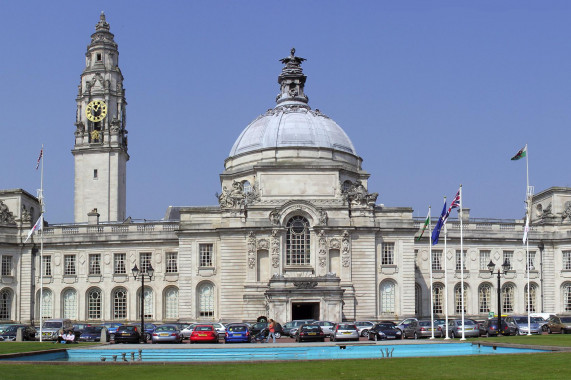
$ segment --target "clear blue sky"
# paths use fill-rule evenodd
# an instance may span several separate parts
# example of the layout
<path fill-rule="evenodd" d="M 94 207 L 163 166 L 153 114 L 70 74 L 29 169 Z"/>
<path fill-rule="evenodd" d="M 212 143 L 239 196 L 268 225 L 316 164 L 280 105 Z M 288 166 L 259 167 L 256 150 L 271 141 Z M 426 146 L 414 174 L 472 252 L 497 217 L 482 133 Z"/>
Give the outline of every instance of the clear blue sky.
<path fill-rule="evenodd" d="M 0 1 L 2 20 L 0 75 L 0 189 L 22 188 L 35 195 L 41 179 L 34 166 L 42 143 L 46 145 L 45 172 L 46 219 L 52 223 L 73 222 L 73 149 L 77 86 L 84 66 L 84 55 L 101 10 L 105 11 L 120 52 L 119 65 L 125 77 L 129 139 L 127 214 L 134 218 L 161 219 L 168 205 L 185 206 L 215 205 L 224 160 L 241 131 L 258 115 L 275 106 L 280 60 L 295 46 L 296 54 L 307 59 L 304 64 L 310 105 L 333 118 L 348 134 L 363 161 L 363 168 L 370 173 L 369 191 L 379 193 L 378 204 L 414 207 L 414 216 L 425 216 L 429 203 L 437 215 L 444 195 L 452 198 L 461 182 L 464 187 L 464 207 L 471 208 L 471 216 L 482 218 L 521 218 L 524 212 L 525 162 L 508 160 L 525 144 L 529 144 L 530 178 L 537 192 L 552 186 L 571 186 L 569 150 L 571 138 L 571 1 L 254 1 Z"/>

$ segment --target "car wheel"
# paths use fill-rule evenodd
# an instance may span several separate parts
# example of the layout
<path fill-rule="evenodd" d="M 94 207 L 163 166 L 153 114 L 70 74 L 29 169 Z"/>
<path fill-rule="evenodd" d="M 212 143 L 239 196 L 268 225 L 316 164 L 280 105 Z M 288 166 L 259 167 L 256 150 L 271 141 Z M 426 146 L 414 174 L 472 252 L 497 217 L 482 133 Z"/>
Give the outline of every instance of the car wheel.
<path fill-rule="evenodd" d="M 418 335 L 415 331 L 414 334 L 414 339 L 418 339 Z"/>
<path fill-rule="evenodd" d="M 550 326 L 549 328 L 548 326 L 546 330 L 548 334 L 551 334 L 552 333 L 552 329 L 551 331 Z"/>
<path fill-rule="evenodd" d="M 281 337 L 281 333 L 277 332 L 274 334 L 274 335 L 276 339 L 280 339 Z"/>
<path fill-rule="evenodd" d="M 369 330 L 366 329 L 362 331 L 361 336 L 366 337 L 368 337 L 369 333 Z"/>

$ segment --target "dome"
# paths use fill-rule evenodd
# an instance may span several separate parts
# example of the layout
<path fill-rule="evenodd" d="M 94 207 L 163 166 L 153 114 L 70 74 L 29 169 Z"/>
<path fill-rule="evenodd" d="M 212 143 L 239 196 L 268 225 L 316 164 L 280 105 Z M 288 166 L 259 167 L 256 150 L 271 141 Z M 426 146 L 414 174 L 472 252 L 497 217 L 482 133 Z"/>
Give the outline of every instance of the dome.
<path fill-rule="evenodd" d="M 244 129 L 234 144 L 230 152 L 230 156 L 234 156 L 249 152 L 278 147 L 305 147 L 328 148 L 345 152 L 356 155 L 352 142 L 340 126 L 334 121 L 317 110 L 313 110 L 304 107 L 288 106 L 278 106 L 260 116 Z"/>
<path fill-rule="evenodd" d="M 277 106 L 257 118 L 246 127 L 235 142 L 230 152 L 229 157 L 262 150 L 286 147 L 326 148 L 351 154 L 357 156 L 354 147 L 348 136 L 338 124 L 318 110 L 312 110 L 308 105 L 308 99 L 304 92 L 306 77 L 301 70 L 301 63 L 306 59 L 295 56 L 295 49 L 292 49 L 290 56 L 281 60 L 284 66 L 278 80 L 280 91 L 276 99 Z"/>

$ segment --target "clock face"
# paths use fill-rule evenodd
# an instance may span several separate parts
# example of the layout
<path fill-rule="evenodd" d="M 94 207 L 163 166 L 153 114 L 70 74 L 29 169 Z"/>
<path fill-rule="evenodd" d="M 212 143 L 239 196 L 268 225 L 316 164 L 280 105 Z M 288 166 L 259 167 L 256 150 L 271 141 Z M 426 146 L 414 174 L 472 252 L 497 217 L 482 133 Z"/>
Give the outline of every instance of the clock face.
<path fill-rule="evenodd" d="M 100 100 L 93 100 L 87 105 L 86 112 L 87 119 L 93 122 L 98 122 L 102 120 L 106 117 L 107 113 L 107 106 L 104 101 Z"/>

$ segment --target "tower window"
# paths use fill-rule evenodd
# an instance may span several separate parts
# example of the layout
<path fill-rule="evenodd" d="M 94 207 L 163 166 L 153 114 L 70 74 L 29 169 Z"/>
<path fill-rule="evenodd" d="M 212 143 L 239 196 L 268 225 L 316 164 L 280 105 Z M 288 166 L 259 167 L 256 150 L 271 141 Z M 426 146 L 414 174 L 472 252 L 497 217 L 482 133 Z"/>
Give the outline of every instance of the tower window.
<path fill-rule="evenodd" d="M 96 169 L 94 169 L 93 174 L 93 178 L 96 179 L 98 178 L 98 170 Z"/>
<path fill-rule="evenodd" d="M 102 55 L 101 53 L 97 53 L 96 56 L 96 61 L 101 62 L 102 60 Z"/>

